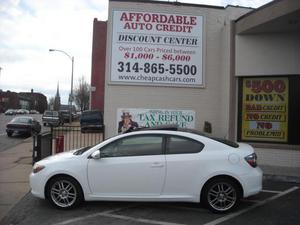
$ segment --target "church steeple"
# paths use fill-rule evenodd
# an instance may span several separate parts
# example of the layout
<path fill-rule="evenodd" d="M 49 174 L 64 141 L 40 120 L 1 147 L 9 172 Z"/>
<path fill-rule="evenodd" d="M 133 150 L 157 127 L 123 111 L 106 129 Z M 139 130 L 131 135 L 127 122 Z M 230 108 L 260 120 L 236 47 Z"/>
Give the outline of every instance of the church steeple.
<path fill-rule="evenodd" d="M 60 101 L 59 86 L 59 81 L 57 85 L 57 90 L 54 101 L 54 111 L 59 111 L 60 109 L 61 101 Z"/>
<path fill-rule="evenodd" d="M 55 97 L 56 97 L 60 98 L 59 91 L 59 83 L 58 81 L 57 87 L 57 91 Z"/>

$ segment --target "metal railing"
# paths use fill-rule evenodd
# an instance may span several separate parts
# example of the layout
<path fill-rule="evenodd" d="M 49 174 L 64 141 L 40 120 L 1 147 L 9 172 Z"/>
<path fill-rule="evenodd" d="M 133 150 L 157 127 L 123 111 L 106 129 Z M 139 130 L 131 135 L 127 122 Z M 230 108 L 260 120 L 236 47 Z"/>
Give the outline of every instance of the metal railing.
<path fill-rule="evenodd" d="M 104 132 L 102 131 L 92 132 L 88 132 L 82 133 L 81 130 L 80 126 L 62 126 L 60 127 L 55 127 L 51 128 L 52 138 L 53 142 L 52 144 L 53 148 L 52 149 L 54 153 L 56 152 L 67 151 L 97 144 L 103 141 L 104 139 Z"/>
<path fill-rule="evenodd" d="M 33 164 L 38 161 L 46 157 L 60 152 L 67 151 L 84 147 L 98 144 L 104 140 L 104 131 L 90 132 L 86 132 L 82 133 L 80 126 L 62 126 L 60 127 L 51 127 L 51 131 L 33 135 L 33 147 L 32 162 Z"/>

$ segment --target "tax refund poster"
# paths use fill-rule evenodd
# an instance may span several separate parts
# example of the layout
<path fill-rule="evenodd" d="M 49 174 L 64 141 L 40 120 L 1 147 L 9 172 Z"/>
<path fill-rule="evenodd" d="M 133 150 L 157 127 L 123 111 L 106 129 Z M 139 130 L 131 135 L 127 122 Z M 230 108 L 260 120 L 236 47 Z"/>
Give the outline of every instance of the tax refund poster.
<path fill-rule="evenodd" d="M 289 87 L 288 78 L 274 77 L 269 77 L 267 78 L 243 78 L 243 85 L 242 108 L 242 132 L 241 139 L 247 141 L 276 142 L 281 142 L 283 143 L 288 141 L 288 99 Z"/>

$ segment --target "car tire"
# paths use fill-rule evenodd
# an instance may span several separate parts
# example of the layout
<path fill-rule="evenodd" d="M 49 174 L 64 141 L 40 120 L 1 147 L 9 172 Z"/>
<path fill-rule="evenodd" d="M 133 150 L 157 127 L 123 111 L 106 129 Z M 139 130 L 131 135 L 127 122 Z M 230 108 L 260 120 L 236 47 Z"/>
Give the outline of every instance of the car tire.
<path fill-rule="evenodd" d="M 239 201 L 241 197 L 241 192 L 237 184 L 232 179 L 228 178 L 215 178 L 207 183 L 204 187 L 201 196 L 201 202 L 203 202 L 208 209 L 214 213 L 226 213 L 230 211 L 236 207 L 239 203 Z"/>
<path fill-rule="evenodd" d="M 7 132 L 7 136 L 10 137 L 12 136 L 13 132 Z"/>
<path fill-rule="evenodd" d="M 46 197 L 51 204 L 57 208 L 62 209 L 70 209 L 75 207 L 82 203 L 84 198 L 83 195 L 82 189 L 80 185 L 76 180 L 71 177 L 67 176 L 58 176 L 50 180 L 46 188 Z"/>

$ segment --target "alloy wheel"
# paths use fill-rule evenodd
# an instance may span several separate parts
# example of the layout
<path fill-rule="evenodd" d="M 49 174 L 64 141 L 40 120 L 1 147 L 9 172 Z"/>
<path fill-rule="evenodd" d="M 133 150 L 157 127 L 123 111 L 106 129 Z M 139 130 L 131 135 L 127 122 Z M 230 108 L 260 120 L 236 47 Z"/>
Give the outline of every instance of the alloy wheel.
<path fill-rule="evenodd" d="M 67 208 L 72 206 L 76 201 L 78 193 L 77 192 L 76 188 L 73 183 L 67 180 L 63 180 L 63 179 L 55 182 L 51 187 L 50 192 L 50 196 L 53 202 L 54 203 L 58 206 L 62 208 Z"/>
<path fill-rule="evenodd" d="M 220 212 L 221 211 L 226 211 L 230 209 L 236 204 L 237 200 L 237 192 L 234 186 L 233 187 L 230 183 L 224 182 L 220 182 L 213 185 L 212 185 L 208 191 L 207 196 L 207 200 L 209 205 L 215 210 Z"/>

